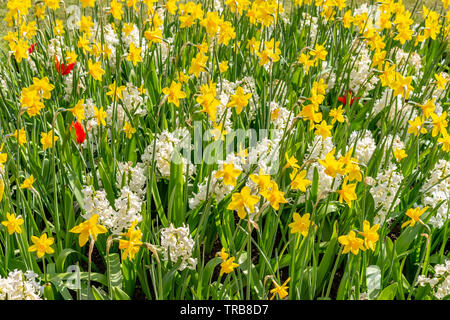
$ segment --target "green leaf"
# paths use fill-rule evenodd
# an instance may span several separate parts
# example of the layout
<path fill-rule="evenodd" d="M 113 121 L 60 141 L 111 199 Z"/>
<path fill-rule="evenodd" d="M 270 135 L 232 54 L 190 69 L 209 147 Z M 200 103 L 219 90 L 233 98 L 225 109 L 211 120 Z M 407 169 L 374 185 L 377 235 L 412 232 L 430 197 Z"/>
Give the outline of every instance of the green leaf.
<path fill-rule="evenodd" d="M 333 229 L 333 233 L 330 240 L 327 245 L 327 248 L 319 265 L 317 283 L 317 287 L 320 287 L 327 276 L 329 276 L 335 256 L 336 251 L 335 251 L 337 243 L 338 234 L 337 227 L 337 221 L 334 222 Z"/>
<path fill-rule="evenodd" d="M 137 137 L 133 136 L 128 146 L 128 161 L 130 161 L 134 163 L 137 161 L 136 142 L 136 138 Z"/>
<path fill-rule="evenodd" d="M 425 300 L 427 296 L 428 296 L 431 291 L 431 287 L 430 284 L 427 283 L 425 286 L 419 286 L 416 290 L 416 292 L 414 298 L 416 300 Z"/>
<path fill-rule="evenodd" d="M 49 283 L 44 285 L 44 296 L 46 300 L 55 300 L 54 294 L 51 283 Z"/>
<path fill-rule="evenodd" d="M 71 295 L 68 289 L 64 284 L 64 282 L 60 279 L 56 277 L 54 279 L 53 277 L 50 281 L 55 287 L 65 300 L 73 300 Z"/>
<path fill-rule="evenodd" d="M 122 288 L 122 273 L 119 254 L 117 253 L 110 253 L 107 257 L 106 262 L 107 260 L 108 272 L 108 280 L 110 283 L 110 289 L 111 291 L 111 287 L 115 287 Z"/>
<path fill-rule="evenodd" d="M 122 263 L 123 288 L 123 289 L 129 296 L 133 296 L 134 290 L 136 283 L 136 265 L 139 263 L 132 262 L 128 260 L 124 260 Z"/>
<path fill-rule="evenodd" d="M 385 288 L 383 290 L 380 294 L 377 300 L 393 300 L 396 294 L 398 285 L 397 283 L 394 283 Z"/>
<path fill-rule="evenodd" d="M 181 258 L 170 270 L 170 271 L 165 274 L 162 280 L 163 284 L 163 297 L 166 298 L 169 294 L 173 288 L 172 287 L 172 281 L 174 276 L 178 270 L 178 269 L 181 264 Z"/>
<path fill-rule="evenodd" d="M 97 287 L 92 286 L 92 293 L 95 299 L 98 300 L 105 300 L 107 297 L 96 288 Z"/>
<path fill-rule="evenodd" d="M 343 300 L 346 293 L 349 292 L 350 292 L 350 288 L 346 288 L 346 285 L 348 277 L 348 272 L 345 272 L 344 276 L 343 276 L 339 285 L 337 295 L 336 300 Z"/>
<path fill-rule="evenodd" d="M 117 300 L 131 300 L 131 299 L 123 290 L 118 287 L 113 287 L 113 293 L 116 301 Z"/>
<path fill-rule="evenodd" d="M 381 288 L 381 271 L 379 267 L 375 265 L 371 265 L 367 267 L 366 272 L 366 283 L 368 291 L 368 295 L 370 300 L 374 300 L 379 295 Z"/>
<path fill-rule="evenodd" d="M 318 193 L 318 183 L 319 177 L 318 173 L 317 168 L 314 168 L 312 185 L 311 186 L 311 199 L 315 202 L 317 201 Z"/>
<path fill-rule="evenodd" d="M 169 201 L 168 208 L 169 220 L 174 222 L 176 226 L 180 226 L 184 221 L 183 194 L 183 186 L 184 182 L 183 169 L 183 164 L 181 155 L 175 150 L 172 157 L 170 167 L 169 192 Z"/>
<path fill-rule="evenodd" d="M 75 253 L 79 254 L 80 253 L 75 250 L 70 248 L 66 248 L 61 251 L 56 260 L 56 270 L 59 272 L 63 272 L 67 270 L 64 270 L 65 262 L 67 258 L 70 254 Z"/>
<path fill-rule="evenodd" d="M 417 225 L 413 227 L 409 227 L 402 231 L 401 235 L 399 237 L 396 241 L 396 251 L 397 253 L 401 253 L 407 250 L 413 241 L 416 239 L 419 232 L 420 228 L 424 228 L 419 224 L 417 224 Z"/>
<path fill-rule="evenodd" d="M 113 187 L 113 184 L 115 184 L 115 182 L 113 183 L 110 178 L 116 176 L 112 173 L 107 171 L 106 168 L 107 166 L 105 165 L 103 160 L 101 160 L 98 164 L 99 176 L 100 174 L 102 185 L 107 195 L 107 198 L 110 203 L 114 203 L 114 201 L 116 198 Z"/>
<path fill-rule="evenodd" d="M 208 292 L 209 291 L 210 283 L 214 269 L 222 262 L 222 258 L 216 257 L 209 261 L 204 268 L 202 273 L 201 274 L 201 281 L 198 282 L 197 295 L 201 297 L 201 292 L 203 288 L 208 288 Z"/>
<path fill-rule="evenodd" d="M 155 176 L 153 176 L 152 182 L 151 187 L 152 185 L 152 196 L 155 203 L 155 206 L 157 211 L 163 227 L 168 227 L 169 225 L 168 221 L 166 217 L 162 203 L 160 198 Z M 149 170 L 150 172 L 150 167 Z"/>

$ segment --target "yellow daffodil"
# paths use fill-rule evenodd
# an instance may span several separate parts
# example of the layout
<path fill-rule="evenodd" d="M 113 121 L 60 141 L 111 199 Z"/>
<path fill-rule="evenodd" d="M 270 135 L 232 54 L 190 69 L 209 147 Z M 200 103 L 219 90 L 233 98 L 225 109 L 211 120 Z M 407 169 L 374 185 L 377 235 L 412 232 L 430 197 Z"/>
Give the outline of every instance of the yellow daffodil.
<path fill-rule="evenodd" d="M 106 112 L 102 109 L 104 108 L 102 106 L 99 110 L 95 105 L 94 107 L 94 117 L 95 117 L 97 121 L 97 125 L 101 125 L 106 126 L 106 122 L 105 120 L 107 116 Z"/>
<path fill-rule="evenodd" d="M 271 181 L 271 185 L 269 189 L 263 190 L 261 191 L 261 195 L 267 200 L 269 201 L 271 206 L 274 210 L 278 210 L 279 208 L 279 204 L 281 203 L 285 203 L 289 202 L 284 198 L 284 192 L 280 191 L 278 187 L 278 185 L 275 181 Z"/>
<path fill-rule="evenodd" d="M 423 224 L 423 223 L 420 218 L 420 217 L 424 212 L 428 210 L 429 207 L 428 206 L 421 209 L 419 207 L 407 209 L 406 215 L 412 220 L 409 220 L 404 223 L 403 223 L 401 227 L 403 228 L 409 225 L 409 226 L 413 227 L 416 223 L 417 222 Z"/>
<path fill-rule="evenodd" d="M 244 90 L 243 88 L 239 86 L 236 90 L 235 94 L 230 96 L 230 101 L 227 105 L 227 107 L 236 107 L 236 114 L 240 114 L 242 112 L 243 108 L 247 106 L 250 98 L 251 98 L 252 94 L 251 93 L 245 94 Z"/>
<path fill-rule="evenodd" d="M 239 264 L 235 263 L 235 257 L 233 257 L 227 258 L 229 257 L 228 253 L 225 252 L 225 248 L 222 248 L 221 252 L 219 254 L 223 261 L 220 265 L 221 267 L 220 272 L 220 276 L 222 276 L 224 274 L 228 274 L 232 272 L 235 268 L 239 266 Z"/>
<path fill-rule="evenodd" d="M 101 67 L 101 63 L 100 61 L 93 63 L 92 60 L 89 59 L 88 63 L 88 67 L 89 73 L 94 79 L 99 81 L 101 80 L 103 75 L 105 72 Z"/>
<path fill-rule="evenodd" d="M 290 278 L 288 278 L 281 286 L 276 283 L 272 278 L 272 282 L 273 282 L 275 288 L 270 290 L 270 292 L 272 295 L 273 296 L 269 299 L 272 300 L 274 299 L 277 294 L 279 298 L 282 299 L 287 296 L 288 296 L 288 289 L 289 289 L 287 285 L 290 280 Z"/>
<path fill-rule="evenodd" d="M 53 140 L 56 142 L 59 138 L 55 135 L 53 134 L 53 130 L 51 130 L 47 133 L 43 132 L 41 134 L 41 139 L 40 141 L 44 150 L 48 149 L 53 147 Z"/>
<path fill-rule="evenodd" d="M 356 238 L 356 234 L 354 231 L 350 231 L 347 236 L 345 235 L 338 237 L 338 242 L 345 246 L 342 253 L 345 254 L 351 251 L 354 255 L 358 254 L 360 250 L 364 251 L 365 249 L 363 245 L 364 244 L 364 240 L 359 238 Z"/>
<path fill-rule="evenodd" d="M 11 235 L 16 232 L 16 233 L 21 234 L 22 230 L 21 226 L 24 222 L 24 221 L 20 216 L 16 218 L 14 214 L 6 213 L 6 216 L 7 220 L 1 222 L 3 226 L 4 225 L 7 229 L 10 236 Z"/>
<path fill-rule="evenodd" d="M 84 99 L 82 99 L 77 102 L 77 103 L 73 108 L 69 109 L 72 113 L 77 119 L 79 121 L 85 120 L 85 112 Z"/>
<path fill-rule="evenodd" d="M 15 130 L 15 131 L 12 135 L 13 138 L 14 136 L 17 140 L 17 141 L 21 146 L 27 142 L 26 133 L 23 127 L 19 131 Z"/>
<path fill-rule="evenodd" d="M 133 127 L 132 126 L 129 122 L 125 122 L 124 127 L 122 129 L 125 133 L 126 137 L 129 139 L 131 139 L 133 134 L 136 133 L 136 129 Z"/>
<path fill-rule="evenodd" d="M 337 191 L 339 195 L 339 201 L 341 204 L 343 199 L 346 202 L 351 209 L 352 206 L 352 201 L 357 199 L 357 196 L 355 192 L 356 184 L 357 183 L 351 184 L 347 184 L 348 179 L 344 179 L 344 181 L 342 185 L 340 190 Z"/>
<path fill-rule="evenodd" d="M 129 48 L 129 52 L 126 59 L 132 62 L 135 67 L 138 62 L 142 62 L 141 51 L 142 53 L 142 48 L 138 47 L 135 46 L 133 42 L 132 41 Z"/>
<path fill-rule="evenodd" d="M 407 156 L 406 152 L 402 149 L 400 149 L 396 148 L 394 151 L 394 155 L 397 161 L 399 162 L 403 159 L 407 157 Z"/>
<path fill-rule="evenodd" d="M 97 235 L 102 234 L 107 232 L 107 229 L 103 226 L 97 223 L 99 218 L 98 214 L 94 214 L 87 220 L 69 230 L 69 232 L 74 233 L 79 233 L 79 244 L 82 248 L 88 241 L 91 236 L 94 241 L 97 241 Z"/>
<path fill-rule="evenodd" d="M 298 160 L 292 155 L 290 158 L 288 154 L 289 153 L 285 153 L 286 165 L 282 168 L 284 169 L 289 168 L 298 169 L 300 168 L 298 164 Z"/>
<path fill-rule="evenodd" d="M 119 242 L 119 248 L 120 250 L 124 250 L 122 253 L 122 260 L 129 258 L 129 260 L 133 260 L 135 255 L 139 251 L 140 247 L 143 243 L 141 240 L 142 236 L 142 231 L 140 230 L 135 230 L 136 224 L 137 226 L 138 221 L 137 220 L 132 223 L 132 224 L 125 235 L 125 236 L 129 238 L 129 240 L 120 239 Z"/>
<path fill-rule="evenodd" d="M 232 194 L 232 201 L 227 207 L 228 210 L 237 210 L 238 216 L 242 219 L 246 218 L 247 213 L 245 209 L 247 208 L 250 213 L 254 213 L 254 205 L 261 199 L 257 196 L 250 194 L 250 187 L 244 186 L 239 194 L 238 192 Z"/>
<path fill-rule="evenodd" d="M 173 80 L 170 86 L 171 87 L 162 88 L 162 92 L 169 97 L 168 98 L 169 103 L 173 103 L 175 106 L 179 107 L 179 99 L 183 99 L 186 98 L 186 93 L 182 91 L 181 90 L 182 84 L 174 81 Z"/>
<path fill-rule="evenodd" d="M 335 178 L 338 174 L 342 174 L 343 172 L 343 163 L 335 159 L 334 155 L 335 151 L 334 147 L 325 157 L 322 161 L 322 159 L 318 159 L 318 161 L 325 169 L 324 173 L 331 177 Z"/>
<path fill-rule="evenodd" d="M 223 183 L 226 185 L 236 186 L 236 178 L 240 175 L 242 171 L 238 169 L 235 168 L 233 163 L 229 163 L 231 164 L 223 164 L 223 166 L 222 170 L 218 170 L 215 174 L 215 178 L 223 178 Z"/>
<path fill-rule="evenodd" d="M 375 251 L 376 242 L 378 241 L 379 237 L 378 233 L 377 232 L 381 225 L 377 224 L 376 224 L 371 227 L 369 221 L 365 220 L 364 219 L 363 226 L 363 232 L 358 233 L 364 237 L 364 242 L 367 249 L 372 249 L 370 250 Z"/>
<path fill-rule="evenodd" d="M 306 192 L 306 187 L 310 185 L 311 181 L 305 178 L 307 174 L 307 170 L 303 170 L 299 172 L 295 170 L 290 174 L 291 184 L 291 188 L 294 190 L 299 190 L 303 192 Z"/>
<path fill-rule="evenodd" d="M 20 188 L 23 189 L 32 189 L 33 187 L 33 183 L 36 181 L 32 174 L 27 178 L 26 178 L 22 184 L 21 184 Z"/>
<path fill-rule="evenodd" d="M 291 234 L 299 233 L 303 236 L 306 237 L 308 234 L 310 226 L 315 224 L 310 220 L 310 214 L 306 213 L 302 216 L 301 216 L 296 212 L 294 212 L 293 217 L 293 222 L 288 225 L 291 230 L 290 231 Z"/>
<path fill-rule="evenodd" d="M 42 258 L 45 254 L 50 254 L 54 253 L 54 249 L 50 246 L 54 243 L 54 239 L 55 238 L 51 237 L 48 238 L 46 233 L 43 233 L 40 238 L 33 236 L 31 237 L 31 241 L 34 243 L 28 249 L 29 252 L 35 252 L 36 250 L 38 258 Z"/>

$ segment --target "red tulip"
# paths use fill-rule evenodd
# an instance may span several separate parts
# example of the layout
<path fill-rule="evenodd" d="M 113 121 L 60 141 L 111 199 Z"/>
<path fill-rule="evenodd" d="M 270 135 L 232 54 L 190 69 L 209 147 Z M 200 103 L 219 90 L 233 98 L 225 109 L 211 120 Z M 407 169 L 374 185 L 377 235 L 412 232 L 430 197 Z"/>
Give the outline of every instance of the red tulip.
<path fill-rule="evenodd" d="M 56 69 L 61 75 L 65 75 L 70 74 L 71 71 L 73 70 L 75 63 L 72 63 L 66 66 L 64 65 L 66 64 L 62 63 L 60 64 L 56 55 L 55 54 L 56 65 Z"/>
<path fill-rule="evenodd" d="M 34 43 L 33 45 L 32 43 L 28 49 L 28 53 L 30 54 L 34 52 L 35 50 L 36 45 L 37 47 L 37 43 Z"/>
<path fill-rule="evenodd" d="M 76 137 L 76 141 L 78 144 L 82 144 L 84 141 L 86 137 L 86 133 L 84 129 L 79 121 L 71 123 L 69 130 L 70 130 L 72 126 L 75 128 Z"/>
<path fill-rule="evenodd" d="M 354 101 L 359 99 L 359 97 L 354 98 L 353 99 L 352 94 L 350 89 L 347 94 L 346 92 L 344 97 L 338 97 L 338 101 L 344 104 L 345 105 L 347 105 L 347 100 L 349 96 L 350 99 L 350 105 L 351 107 L 354 102 Z"/>

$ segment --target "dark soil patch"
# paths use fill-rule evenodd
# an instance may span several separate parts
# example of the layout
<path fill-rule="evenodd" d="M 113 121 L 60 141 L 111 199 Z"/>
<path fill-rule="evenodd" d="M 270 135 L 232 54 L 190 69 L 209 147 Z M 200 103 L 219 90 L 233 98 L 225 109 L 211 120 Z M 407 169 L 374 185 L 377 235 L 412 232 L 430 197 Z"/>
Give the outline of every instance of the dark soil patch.
<path fill-rule="evenodd" d="M 398 223 L 394 225 L 394 226 L 391 230 L 387 236 L 393 241 L 395 241 L 400 235 L 402 230 L 401 229 L 401 225 Z"/>
<path fill-rule="evenodd" d="M 211 252 L 207 253 L 205 257 L 205 263 L 206 263 L 215 257 L 217 253 L 221 251 L 222 247 L 219 237 L 218 236 L 215 240 L 211 250 Z M 217 281 L 220 272 L 220 268 L 214 268 L 211 281 Z"/>
<path fill-rule="evenodd" d="M 102 274 L 106 273 L 107 270 L 105 262 L 102 256 L 99 252 L 95 246 L 94 246 L 91 258 L 92 262 L 91 267 L 91 271 L 93 272 L 97 272 Z M 85 271 L 88 271 L 88 261 L 82 260 L 80 260 L 80 268 Z M 88 257 L 89 255 L 89 242 L 85 247 L 85 256 Z"/>
<path fill-rule="evenodd" d="M 137 279 L 133 295 L 132 300 L 147 300 L 147 298 L 144 292 L 143 291 L 142 287 L 138 280 Z"/>

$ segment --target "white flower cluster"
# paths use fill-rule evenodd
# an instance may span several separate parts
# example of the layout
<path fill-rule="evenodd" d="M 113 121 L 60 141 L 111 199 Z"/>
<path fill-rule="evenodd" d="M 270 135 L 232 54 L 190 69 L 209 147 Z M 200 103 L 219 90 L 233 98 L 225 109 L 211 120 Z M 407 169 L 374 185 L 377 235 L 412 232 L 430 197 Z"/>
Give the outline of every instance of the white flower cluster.
<path fill-rule="evenodd" d="M 291 133 L 294 132 L 295 128 L 290 132 L 287 131 L 292 127 L 293 121 L 295 114 L 284 107 L 279 105 L 279 103 L 272 101 L 270 104 L 270 108 L 271 122 L 275 130 L 275 139 L 281 140 L 286 130 L 286 135 Z"/>
<path fill-rule="evenodd" d="M 378 78 L 374 76 L 371 70 L 371 66 L 372 62 L 370 55 L 370 51 L 364 43 L 358 43 L 357 56 L 353 56 L 349 66 L 350 70 L 349 87 L 353 94 L 356 95 L 360 90 L 360 89 L 364 88 L 362 96 L 363 97 L 367 96 L 371 90 L 375 88 L 376 83 L 378 82 Z"/>
<path fill-rule="evenodd" d="M 106 192 L 102 189 L 97 191 L 90 186 L 86 186 L 82 191 L 84 198 L 82 207 L 84 210 L 83 218 L 88 219 L 96 213 L 99 217 L 99 223 L 108 229 L 115 235 L 119 235 L 129 228 L 136 219 L 138 222 L 142 221 L 142 217 L 140 213 L 142 205 L 142 199 L 130 190 L 128 186 L 122 188 L 119 198 L 115 199 L 115 203 L 114 203 L 116 210 L 111 206 L 106 196 Z"/>
<path fill-rule="evenodd" d="M 248 168 L 252 164 L 258 164 L 257 173 L 260 169 L 266 174 L 275 174 L 279 169 L 280 138 L 283 134 L 281 131 L 275 130 L 274 138 L 270 139 L 266 137 L 259 141 L 254 148 L 250 148 L 248 152 L 248 165 L 245 167 Z"/>
<path fill-rule="evenodd" d="M 122 93 L 123 97 L 122 101 L 123 107 L 129 111 L 131 115 L 136 116 L 144 116 L 147 114 L 147 110 L 145 107 L 147 96 L 142 97 L 140 92 L 138 88 L 131 83 L 127 83 L 126 88 Z"/>
<path fill-rule="evenodd" d="M 131 162 L 119 162 L 116 177 L 116 185 L 119 189 L 126 185 L 130 190 L 136 194 L 141 197 L 146 194 L 146 187 L 147 173 L 148 167 L 144 164 L 139 162 L 133 167 Z"/>
<path fill-rule="evenodd" d="M 48 55 L 50 58 L 50 60 L 46 62 L 51 66 L 51 65 L 55 64 L 54 56 L 56 55 L 57 58 L 60 63 L 63 61 L 63 57 L 62 50 L 61 46 L 64 46 L 65 42 L 63 37 L 62 36 L 58 36 L 58 37 L 50 39 L 49 42 L 47 49 Z"/>
<path fill-rule="evenodd" d="M 128 48 L 132 43 L 136 46 L 134 47 L 139 47 L 139 38 L 140 40 L 139 32 L 139 28 L 133 23 L 132 28 L 133 26 L 132 30 L 126 30 L 130 32 L 128 32 L 122 31 L 122 40 L 126 45 Z"/>
<path fill-rule="evenodd" d="M 303 29 L 306 29 L 309 33 L 310 45 L 314 44 L 316 41 L 318 29 L 318 18 L 309 14 L 305 12 L 302 13 L 302 14 L 304 25 Z M 308 29 L 309 26 L 309 31 Z"/>
<path fill-rule="evenodd" d="M 161 245 L 164 250 L 163 254 L 164 260 L 170 259 L 171 262 L 176 263 L 181 259 L 181 263 L 178 270 L 182 271 L 186 268 L 193 270 L 195 270 L 197 263 L 197 258 L 192 258 L 192 254 L 195 242 L 190 235 L 189 226 L 185 227 L 186 226 L 175 228 L 171 223 L 170 226 L 166 228 L 161 229 Z"/>
<path fill-rule="evenodd" d="M 73 89 L 74 91 L 73 84 L 73 72 L 72 72 L 63 77 L 64 85 L 64 92 L 65 94 L 63 99 L 66 101 L 70 101 L 73 97 Z M 83 73 L 79 74 L 79 79 L 76 90 L 78 90 L 82 91 L 86 89 L 85 82 L 85 77 Z"/>
<path fill-rule="evenodd" d="M 0 70 L 0 88 L 2 88 L 2 90 L 6 92 L 7 88 L 8 88 L 7 81 L 7 77 L 6 72 L 4 72 L 1 68 Z"/>
<path fill-rule="evenodd" d="M 138 88 L 131 83 L 127 83 L 125 88 L 122 92 L 123 98 L 117 103 L 116 114 L 116 119 L 115 123 L 119 126 L 123 125 L 124 121 L 129 121 L 128 116 L 126 110 L 133 117 L 137 116 L 142 117 L 147 114 L 147 110 L 145 106 L 146 101 L 147 97 L 142 97 L 140 93 Z M 110 125 L 115 122 L 113 122 L 114 105 L 112 104 L 106 109 L 107 119 L 107 124 Z"/>
<path fill-rule="evenodd" d="M 378 23 L 381 12 L 378 9 L 378 5 L 369 5 L 365 3 L 363 3 L 360 7 L 356 8 L 353 12 L 353 16 L 360 15 L 364 13 L 367 13 L 369 18 L 367 23 L 367 27 L 372 27 L 374 23 Z"/>
<path fill-rule="evenodd" d="M 156 136 L 156 142 L 154 159 L 156 163 L 156 168 L 160 177 L 167 179 L 170 178 L 170 165 L 175 151 L 182 153 L 182 151 L 188 151 L 190 156 L 191 144 L 191 137 L 189 132 L 185 127 L 171 132 L 165 130 Z M 152 140 L 147 147 L 141 157 L 143 162 L 147 165 L 151 165 L 153 157 L 153 149 L 154 143 Z M 183 171 L 185 173 L 189 164 L 189 175 L 195 174 L 195 168 L 188 158 L 182 156 L 181 160 L 183 164 Z"/>
<path fill-rule="evenodd" d="M 85 112 L 86 122 L 85 121 L 86 128 L 89 128 L 88 134 L 91 134 L 91 136 L 96 136 L 97 134 L 98 127 L 97 123 L 97 119 L 95 117 L 95 112 L 94 108 L 95 104 L 94 104 L 92 99 L 88 98 L 83 105 L 84 107 Z M 93 140 L 95 139 L 91 139 L 89 140 Z"/>
<path fill-rule="evenodd" d="M 397 168 L 395 164 L 390 163 L 388 167 L 384 170 L 378 173 L 376 180 L 377 184 L 370 189 L 370 192 L 374 200 L 375 205 L 375 209 L 380 209 L 374 219 L 374 224 L 378 223 L 382 224 L 385 222 L 387 214 L 389 213 L 389 209 L 393 210 L 400 202 L 400 197 L 396 196 L 396 194 L 401 184 L 404 177 L 400 172 L 397 172 Z"/>
<path fill-rule="evenodd" d="M 436 164 L 431 173 L 429 179 L 425 182 L 420 191 L 424 196 L 422 201 L 424 205 L 433 208 L 439 205 L 436 214 L 430 218 L 429 223 L 436 228 L 441 228 L 449 217 L 448 201 L 450 200 L 450 161 L 446 161 L 441 159 Z"/>
<path fill-rule="evenodd" d="M 322 70 L 320 73 L 320 78 L 321 80 L 322 78 L 327 85 L 327 89 L 326 87 L 325 91 L 327 94 L 333 89 L 336 83 L 336 76 L 334 72 L 332 72 L 332 68 L 328 66 L 328 65 L 327 61 L 323 61 L 322 64 Z"/>
<path fill-rule="evenodd" d="M 111 230 L 113 234 L 119 234 L 131 227 L 132 223 L 137 220 L 138 222 L 142 222 L 142 217 L 140 213 L 142 206 L 142 198 L 130 190 L 130 189 L 127 185 L 121 189 L 121 193 L 119 198 L 115 199 L 114 204 L 116 210 L 112 221 L 113 223 Z"/>
<path fill-rule="evenodd" d="M 104 26 L 103 32 L 104 40 L 105 45 L 107 45 L 109 50 L 111 50 L 111 53 L 108 58 L 109 58 L 110 66 L 115 67 L 116 63 L 116 47 L 120 42 L 115 31 L 111 24 L 106 24 L 108 25 Z M 98 32 L 98 36 L 102 35 Z M 98 42 L 102 39 L 97 39 Z"/>
<path fill-rule="evenodd" d="M 429 278 L 422 275 L 418 276 L 418 283 L 420 286 L 424 286 L 427 284 L 429 284 L 432 290 L 434 297 L 440 300 L 444 299 L 445 297 L 450 295 L 450 260 L 446 260 L 444 264 L 438 264 L 434 266 L 434 276 Z"/>
<path fill-rule="evenodd" d="M 37 279 L 38 275 L 32 271 L 27 271 L 24 273 L 20 270 L 15 269 L 14 271 L 9 272 L 7 279 L 0 276 L 0 300 L 42 300 L 43 288 Z"/>
<path fill-rule="evenodd" d="M 388 88 L 384 90 L 382 95 L 375 103 L 373 109 L 373 114 L 375 115 L 381 112 L 386 108 L 389 108 L 388 116 L 391 121 L 395 118 L 400 118 L 403 124 L 407 124 L 407 121 L 412 118 L 411 113 L 410 104 L 404 103 L 401 95 L 393 96 L 393 89 Z"/>
<path fill-rule="evenodd" d="M 404 70 L 404 77 L 408 72 L 408 68 L 402 68 L 402 66 L 407 66 L 414 69 L 414 72 L 412 76 L 414 81 L 422 78 L 423 74 L 422 68 L 423 68 L 422 64 L 422 60 L 419 54 L 415 51 L 411 52 L 406 52 L 399 47 L 395 55 L 395 61 L 397 66 L 399 70 Z"/>
<path fill-rule="evenodd" d="M 362 131 L 353 131 L 350 136 L 348 146 L 353 147 L 356 140 L 356 146 L 354 150 L 354 155 L 358 160 L 361 163 L 365 165 L 369 162 L 376 148 L 376 144 L 372 136 L 371 131 L 367 130 Z"/>

